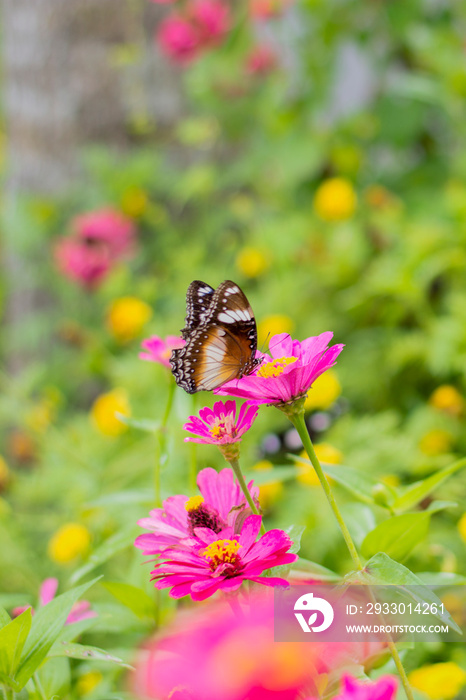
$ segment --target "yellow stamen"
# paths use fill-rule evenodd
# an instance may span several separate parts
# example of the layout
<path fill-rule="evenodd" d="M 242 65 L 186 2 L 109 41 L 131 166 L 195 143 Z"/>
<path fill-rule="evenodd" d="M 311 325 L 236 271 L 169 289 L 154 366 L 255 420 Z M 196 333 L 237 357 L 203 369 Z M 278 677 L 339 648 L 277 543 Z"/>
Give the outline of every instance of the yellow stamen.
<path fill-rule="evenodd" d="M 295 357 L 284 357 L 275 359 L 270 362 L 262 364 L 257 372 L 257 376 L 259 376 L 267 378 L 272 377 L 276 377 L 282 374 L 286 366 L 295 362 L 298 359 Z"/>
<path fill-rule="evenodd" d="M 204 501 L 203 497 L 199 495 L 191 497 L 190 497 L 186 503 L 185 504 L 185 508 L 187 512 L 189 512 L 196 511 Z"/>
<path fill-rule="evenodd" d="M 221 563 L 229 563 L 234 562 L 237 558 L 237 552 L 241 546 L 238 541 L 225 539 L 226 540 L 217 540 L 208 545 L 204 551 L 203 556 L 204 556 L 212 561 L 217 565 Z"/>

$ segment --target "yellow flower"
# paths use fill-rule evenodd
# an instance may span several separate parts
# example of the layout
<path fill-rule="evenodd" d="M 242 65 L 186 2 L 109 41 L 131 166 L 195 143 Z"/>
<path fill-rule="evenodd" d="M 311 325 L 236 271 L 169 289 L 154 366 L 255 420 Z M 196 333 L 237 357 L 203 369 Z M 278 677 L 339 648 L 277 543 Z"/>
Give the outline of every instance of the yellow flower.
<path fill-rule="evenodd" d="M 117 436 L 126 431 L 127 427 L 116 415 L 117 412 L 127 416 L 131 415 L 128 398 L 126 391 L 120 388 L 118 388 L 101 395 L 95 400 L 91 410 L 91 416 L 94 423 L 98 430 L 103 434 L 107 436 Z"/>
<path fill-rule="evenodd" d="M 268 510 L 273 503 L 277 500 L 283 491 L 283 483 L 279 481 L 261 485 L 259 488 L 259 499 L 261 507 L 265 510 Z M 267 460 L 262 460 L 254 465 L 253 470 L 258 471 L 271 471 L 273 468 L 273 464 Z"/>
<path fill-rule="evenodd" d="M 464 513 L 458 522 L 457 527 L 460 535 L 463 541 L 466 543 L 466 513 Z"/>
<path fill-rule="evenodd" d="M 330 369 L 316 379 L 308 393 L 304 405 L 306 411 L 321 409 L 325 410 L 331 406 L 341 393 L 341 386 L 337 375 L 335 371 Z"/>
<path fill-rule="evenodd" d="M 73 561 L 79 556 L 85 554 L 89 548 L 91 537 L 90 533 L 86 527 L 81 524 L 80 523 L 67 523 L 59 528 L 52 537 L 48 544 L 48 555 L 55 563 L 62 564 L 66 564 Z"/>
<path fill-rule="evenodd" d="M 260 346 L 270 341 L 270 338 L 281 333 L 291 333 L 294 328 L 294 323 L 288 316 L 280 314 L 272 315 L 263 318 L 258 324 L 258 341 Z"/>
<path fill-rule="evenodd" d="M 340 221 L 348 219 L 354 214 L 357 204 L 357 195 L 350 181 L 344 178 L 336 177 L 325 180 L 317 189 L 314 199 L 314 208 L 318 216 L 325 221 Z"/>
<path fill-rule="evenodd" d="M 127 342 L 139 336 L 146 323 L 148 322 L 152 315 L 152 310 L 150 306 L 138 298 L 132 297 L 123 297 L 114 301 L 110 307 L 108 312 L 107 319 L 108 326 L 111 332 L 116 339 L 121 342 Z"/>
<path fill-rule="evenodd" d="M 10 477 L 10 471 L 8 466 L 4 458 L 0 454 L 0 492 L 4 490 L 8 484 Z"/>
<path fill-rule="evenodd" d="M 432 700 L 450 700 L 456 697 L 460 690 L 466 682 L 466 672 L 454 662 L 444 662 L 422 667 L 410 673 L 408 677 L 410 684 L 415 688 L 423 692 Z"/>
<path fill-rule="evenodd" d="M 97 671 L 89 671 L 89 672 L 82 674 L 79 678 L 76 684 L 77 691 L 79 696 L 85 695 L 91 692 L 99 685 L 103 678 L 102 672 Z"/>
<path fill-rule="evenodd" d="M 343 454 L 335 447 L 328 443 L 320 443 L 313 446 L 319 462 L 322 462 L 330 464 L 341 464 L 343 460 Z M 301 470 L 296 479 L 301 483 L 312 486 L 319 486 L 320 482 L 314 469 L 311 464 L 306 463 L 298 466 Z M 303 451 L 300 456 L 304 459 L 308 459 L 307 454 Z M 333 480 L 329 479 L 330 483 Z"/>
<path fill-rule="evenodd" d="M 121 198 L 121 202 L 120 202 L 122 211 L 127 215 L 133 218 L 140 217 L 147 209 L 148 200 L 146 192 L 140 187 L 133 186 L 125 190 Z"/>
<path fill-rule="evenodd" d="M 434 456 L 446 453 L 451 449 L 453 441 L 453 436 L 447 431 L 443 429 L 432 429 L 426 433 L 420 440 L 419 445 L 420 450 L 425 454 L 429 456 Z"/>
<path fill-rule="evenodd" d="M 433 392 L 429 399 L 429 404 L 433 407 L 455 416 L 458 416 L 462 414 L 465 406 L 465 400 L 455 387 L 450 385 L 441 385 Z"/>
<path fill-rule="evenodd" d="M 246 277 L 251 278 L 256 278 L 263 274 L 268 267 L 269 263 L 267 256 L 259 249 L 247 246 L 242 249 L 237 256 L 236 261 L 236 266 L 241 273 Z"/>

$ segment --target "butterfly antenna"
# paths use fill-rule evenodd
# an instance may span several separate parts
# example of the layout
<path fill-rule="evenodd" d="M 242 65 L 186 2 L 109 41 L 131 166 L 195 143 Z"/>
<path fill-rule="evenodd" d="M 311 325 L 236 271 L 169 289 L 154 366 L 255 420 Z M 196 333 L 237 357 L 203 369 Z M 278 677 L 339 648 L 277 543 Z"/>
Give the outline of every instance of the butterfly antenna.
<path fill-rule="evenodd" d="M 268 332 L 266 337 L 263 343 L 262 342 L 262 347 L 260 348 L 260 352 L 264 352 L 263 348 L 266 346 L 268 339 L 270 335 L 270 332 Z"/>
<path fill-rule="evenodd" d="M 279 343 L 274 344 L 276 345 L 270 346 L 269 345 L 269 350 L 271 350 Z M 291 334 L 289 333 L 284 334 L 289 337 L 291 337 Z M 267 334 L 270 335 L 270 334 L 271 333 Z"/>

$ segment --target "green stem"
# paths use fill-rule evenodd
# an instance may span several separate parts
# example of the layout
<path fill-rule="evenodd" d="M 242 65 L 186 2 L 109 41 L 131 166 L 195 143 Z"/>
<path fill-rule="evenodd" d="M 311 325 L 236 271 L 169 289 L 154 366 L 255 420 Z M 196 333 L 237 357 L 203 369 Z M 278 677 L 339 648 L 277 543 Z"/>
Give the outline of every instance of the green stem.
<path fill-rule="evenodd" d="M 387 643 L 402 683 L 406 696 L 408 700 L 414 700 L 413 693 L 399 654 L 395 644 L 388 633 L 388 637 Z"/>
<path fill-rule="evenodd" d="M 157 432 L 157 444 L 154 471 L 154 481 L 155 503 L 156 507 L 160 507 L 162 504 L 161 493 L 161 470 L 167 460 L 166 441 L 166 427 L 171 413 L 176 385 L 171 376 L 170 375 L 169 382 L 167 403 L 160 427 Z"/>
<path fill-rule="evenodd" d="M 307 428 L 304 418 L 304 413 L 300 413 L 289 416 L 301 439 L 303 445 L 315 470 L 323 489 L 329 504 L 336 518 L 354 564 L 358 570 L 364 569 L 348 529 L 344 521 L 333 495 L 329 484 L 314 450 Z"/>
<path fill-rule="evenodd" d="M 233 458 L 228 460 L 229 463 L 237 479 L 241 489 L 253 513 L 257 515 L 261 515 L 253 499 L 242 474 L 241 468 L 238 459 Z M 262 519 L 261 522 L 261 533 L 263 536 L 266 532 Z"/>
<path fill-rule="evenodd" d="M 194 442 L 190 442 L 190 457 L 189 480 L 189 485 L 191 493 L 196 493 L 197 487 L 197 444 Z M 197 396 L 194 394 L 192 398 L 192 410 L 193 416 L 196 412 L 197 406 Z"/>
<path fill-rule="evenodd" d="M 14 700 L 15 698 L 15 692 L 10 688 L 6 686 L 2 686 L 4 700 Z"/>
<path fill-rule="evenodd" d="M 363 567 L 360 558 L 344 520 L 334 498 L 329 484 L 314 450 L 307 428 L 304 418 L 304 412 L 301 411 L 296 413 L 287 413 L 287 415 L 296 429 L 301 439 L 303 445 L 315 470 L 331 508 L 336 518 L 349 551 L 352 559 L 357 569 L 362 571 Z M 404 668 L 395 644 L 389 634 L 387 634 L 387 643 L 401 680 L 406 696 L 408 700 L 414 700 L 412 691 Z"/>

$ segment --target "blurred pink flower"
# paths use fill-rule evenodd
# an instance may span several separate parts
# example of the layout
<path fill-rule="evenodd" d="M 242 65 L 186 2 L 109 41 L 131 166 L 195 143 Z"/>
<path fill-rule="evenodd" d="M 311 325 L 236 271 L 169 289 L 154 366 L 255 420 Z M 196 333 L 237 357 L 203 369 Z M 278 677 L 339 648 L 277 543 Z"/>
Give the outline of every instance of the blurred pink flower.
<path fill-rule="evenodd" d="M 292 4 L 293 0 L 250 0 L 249 4 L 250 14 L 254 19 L 269 19 L 275 17 L 280 16 L 287 7 Z"/>
<path fill-rule="evenodd" d="M 169 335 L 164 340 L 158 336 L 154 335 L 142 341 L 141 345 L 143 349 L 148 351 L 139 353 L 139 359 L 158 363 L 170 369 L 170 365 L 169 360 L 173 349 L 180 348 L 185 345 L 185 341 L 181 337 Z"/>
<path fill-rule="evenodd" d="M 199 40 L 203 47 L 205 46 L 218 45 L 229 30 L 231 25 L 230 10 L 227 4 L 220 0 L 194 0 L 188 7 L 188 13 L 198 31 Z"/>
<path fill-rule="evenodd" d="M 236 402 L 231 400 L 224 402 L 219 401 L 214 404 L 213 409 L 205 407 L 199 411 L 200 420 L 197 416 L 190 416 L 190 421 L 182 426 L 185 430 L 194 434 L 199 437 L 185 437 L 185 442 L 190 441 L 205 444 L 221 445 L 230 444 L 241 441 L 242 437 L 251 427 L 258 413 L 258 406 L 250 406 L 243 404 L 240 409 L 236 420 Z"/>
<path fill-rule="evenodd" d="M 173 548 L 166 549 L 161 555 L 165 561 L 158 562 L 152 574 L 156 589 L 171 587 L 170 596 L 177 599 L 190 594 L 193 600 L 204 600 L 220 590 L 230 593 L 237 590 L 245 579 L 268 586 L 288 586 L 287 580 L 276 577 L 264 577 L 260 575 L 269 568 L 295 562 L 298 555 L 287 552 L 293 543 L 285 532 L 277 529 L 269 531 L 256 541 L 261 525 L 261 515 L 250 515 L 246 519 L 238 535 L 231 526 L 217 533 L 207 528 L 196 528 L 194 537 Z"/>
<path fill-rule="evenodd" d="M 247 57 L 246 62 L 246 67 L 249 73 L 263 76 L 268 74 L 274 70 L 277 66 L 277 57 L 274 51 L 269 47 L 265 45 L 257 45 L 252 50 Z"/>
<path fill-rule="evenodd" d="M 388 675 L 384 676 L 373 682 L 368 682 L 360 681 L 345 674 L 342 678 L 342 692 L 333 700 L 394 700 L 396 693 L 398 684 L 396 678 Z"/>
<path fill-rule="evenodd" d="M 293 339 L 286 333 L 275 335 L 269 342 L 271 356 L 259 352 L 255 355 L 262 358 L 262 362 L 254 373 L 228 382 L 213 392 L 217 394 L 235 396 L 247 399 L 252 403 L 263 404 L 285 404 L 305 396 L 316 379 L 334 364 L 344 345 L 338 344 L 328 348 L 328 344 L 334 335 L 330 332 L 325 332 L 317 336 L 308 338 L 301 342 Z"/>
<path fill-rule="evenodd" d="M 126 216 L 114 209 L 108 207 L 94 210 L 75 217 L 72 223 L 72 228 L 76 237 L 91 246 L 101 244 L 105 246 L 111 260 L 118 260 L 133 254 L 136 234 L 133 222 Z"/>
<path fill-rule="evenodd" d="M 189 19 L 178 13 L 173 13 L 164 19 L 160 24 L 156 37 L 162 51 L 170 58 L 176 62 L 183 65 L 187 64 L 194 60 L 198 54 L 200 49 L 200 43 L 198 31 Z"/>
<path fill-rule="evenodd" d="M 98 286 L 103 280 L 110 270 L 112 263 L 109 253 L 106 247 L 90 245 L 74 237 L 65 237 L 57 242 L 55 249 L 55 258 L 58 268 L 64 275 L 77 282 L 82 286 L 90 290 Z"/>
<path fill-rule="evenodd" d="M 91 609 L 91 604 L 87 601 L 78 601 L 73 606 L 66 620 L 65 624 L 72 624 L 87 619 L 97 617 L 97 613 Z M 58 586 L 58 580 L 55 578 L 47 578 L 42 582 L 39 592 L 39 607 L 43 607 L 52 601 L 55 597 Z M 34 608 L 30 606 L 15 607 L 12 611 L 12 616 L 16 617 L 26 610 L 27 608 L 31 608 L 31 613 L 34 614 Z"/>
<path fill-rule="evenodd" d="M 156 639 L 142 651 L 134 673 L 133 688 L 136 696 L 156 700 L 165 700 L 175 697 L 179 700 L 286 700 L 295 700 L 317 694 L 317 687 L 321 687 L 329 673 L 338 673 L 338 668 L 364 662 L 359 656 L 347 657 L 335 656 L 335 643 L 274 642 L 274 618 L 273 597 L 265 593 L 254 593 L 244 607 L 243 614 L 234 614 L 226 603 L 209 603 L 189 612 L 179 613 L 171 631 Z M 378 684 L 370 684 L 373 689 Z"/>
<path fill-rule="evenodd" d="M 132 221 L 117 211 L 110 208 L 105 208 L 88 212 L 74 218 L 71 224 L 72 233 L 58 241 L 55 248 L 55 259 L 58 267 L 64 275 L 77 282 L 87 289 L 93 289 L 101 283 L 114 264 L 120 260 L 130 257 L 135 252 L 135 230 Z"/>
<path fill-rule="evenodd" d="M 217 473 L 213 468 L 205 468 L 198 473 L 197 482 L 202 497 L 189 497 L 182 495 L 171 496 L 164 501 L 163 508 L 157 508 L 150 511 L 150 517 L 138 520 L 138 525 L 152 532 L 140 535 L 135 542 L 135 546 L 143 550 L 144 555 L 155 555 L 195 534 L 195 527 L 208 528 L 216 535 L 230 525 L 237 534 L 245 518 L 251 513 L 244 496 L 230 468 L 226 468 Z M 258 501 L 259 491 L 250 481 L 248 488 L 254 500 Z"/>

